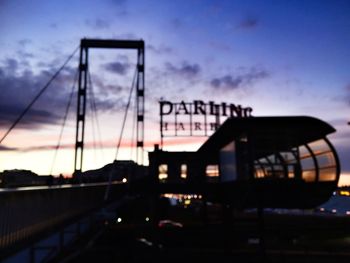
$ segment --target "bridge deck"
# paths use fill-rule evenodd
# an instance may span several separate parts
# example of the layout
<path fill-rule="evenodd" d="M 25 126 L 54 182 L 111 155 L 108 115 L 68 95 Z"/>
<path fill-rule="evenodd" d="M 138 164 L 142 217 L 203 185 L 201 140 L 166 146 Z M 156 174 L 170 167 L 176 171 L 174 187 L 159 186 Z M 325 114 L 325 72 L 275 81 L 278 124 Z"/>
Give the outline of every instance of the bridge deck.
<path fill-rule="evenodd" d="M 266 244 L 265 255 L 261 250 L 258 243 L 256 224 L 254 217 L 245 215 L 225 224 L 219 222 L 206 224 L 190 223 L 181 228 L 160 228 L 149 225 L 117 224 L 109 225 L 98 238 L 94 240 L 93 245 L 82 251 L 80 255 L 68 261 L 73 263 L 78 262 L 186 262 L 190 261 L 199 262 L 223 262 L 238 260 L 238 262 L 261 262 L 264 258 L 271 262 L 348 262 L 350 258 L 350 244 L 348 240 L 350 233 L 350 218 L 279 215 L 267 215 L 266 220 L 265 238 Z"/>

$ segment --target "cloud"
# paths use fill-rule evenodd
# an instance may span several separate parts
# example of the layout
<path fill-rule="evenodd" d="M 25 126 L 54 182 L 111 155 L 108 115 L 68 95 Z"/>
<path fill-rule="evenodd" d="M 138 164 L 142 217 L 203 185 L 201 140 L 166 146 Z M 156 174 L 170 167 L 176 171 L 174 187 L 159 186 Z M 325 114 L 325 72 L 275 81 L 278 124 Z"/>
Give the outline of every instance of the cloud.
<path fill-rule="evenodd" d="M 138 40 L 142 39 L 142 36 L 139 36 L 133 33 L 129 32 L 125 33 L 119 34 L 114 34 L 113 33 L 112 38 L 117 39 L 134 40 Z"/>
<path fill-rule="evenodd" d="M 110 27 L 110 22 L 108 20 L 99 18 L 94 19 L 96 20 L 92 20 L 88 19 L 85 21 L 86 25 L 94 29 L 98 30 L 109 29 Z"/>
<path fill-rule="evenodd" d="M 22 62 L 23 65 L 23 60 L 28 59 L 31 58 L 32 58 L 35 56 L 31 53 L 27 52 L 23 50 L 19 50 L 17 52 L 19 57 L 20 57 L 23 59 Z"/>
<path fill-rule="evenodd" d="M 25 152 L 38 151 L 55 150 L 57 149 L 57 145 L 42 145 L 38 146 L 34 146 L 19 148 L 15 149 L 18 151 Z M 75 145 L 73 144 L 61 144 L 59 148 L 62 150 L 63 149 L 74 149 L 75 147 Z M 88 144 L 87 142 L 86 145 Z M 92 148 L 91 146 L 90 148 Z M 85 147 L 85 144 L 84 145 Z"/>
<path fill-rule="evenodd" d="M 183 61 L 180 66 L 176 66 L 169 62 L 168 62 L 165 64 L 166 72 L 170 74 L 174 74 L 183 77 L 188 78 L 192 78 L 200 74 L 201 70 L 201 69 L 200 65 L 196 64 L 191 64 L 186 61 Z"/>
<path fill-rule="evenodd" d="M 174 52 L 173 48 L 169 47 L 170 46 L 161 45 L 157 47 L 153 45 L 149 44 L 146 46 L 147 50 L 148 50 L 155 53 L 159 55 L 162 54 L 170 54 Z"/>
<path fill-rule="evenodd" d="M 126 4 L 127 0 L 111 0 L 112 3 L 118 6 Z"/>
<path fill-rule="evenodd" d="M 100 112 L 113 112 L 124 111 L 126 106 L 127 102 L 128 95 L 131 87 L 126 85 L 117 84 L 115 83 L 111 84 L 106 80 L 102 78 L 97 74 L 91 74 L 91 79 L 94 96 L 94 102 L 99 113 Z M 91 93 L 91 89 L 88 85 L 87 96 L 89 101 L 87 103 L 88 111 L 90 111 L 90 99 L 92 98 Z"/>
<path fill-rule="evenodd" d="M 16 72 L 18 68 L 18 64 L 19 65 L 16 59 L 10 58 L 9 58 L 5 60 L 5 67 L 8 72 Z"/>
<path fill-rule="evenodd" d="M 55 124 L 60 117 L 50 111 L 50 109 L 45 110 L 43 109 L 32 109 L 27 113 L 26 117 L 21 120 L 21 126 L 24 127 L 33 128 L 40 124 Z M 7 104 L 0 104 L 0 127 L 4 127 L 9 126 L 10 123 L 14 122 L 14 121 L 24 109 L 24 107 L 15 105 Z"/>
<path fill-rule="evenodd" d="M 52 23 L 48 26 L 53 29 L 57 29 L 58 27 L 57 23 Z"/>
<path fill-rule="evenodd" d="M 184 24 L 183 20 L 182 20 L 178 18 L 173 18 L 175 19 L 171 19 L 170 22 L 171 27 L 177 29 L 181 28 L 185 25 Z"/>
<path fill-rule="evenodd" d="M 124 111 L 126 107 L 127 101 L 127 99 L 125 98 L 98 98 L 98 96 L 95 100 L 96 107 L 99 111 L 103 112 L 107 112 Z"/>
<path fill-rule="evenodd" d="M 233 90 L 249 86 L 255 83 L 256 81 L 261 80 L 266 78 L 270 75 L 266 70 L 260 69 L 252 68 L 248 70 L 249 71 L 245 70 L 244 71 L 237 74 L 228 74 L 221 77 L 215 78 L 213 78 L 210 82 L 210 86 L 215 89 L 218 90 Z"/>
<path fill-rule="evenodd" d="M 12 58 L 4 60 L 0 69 L 0 102 L 0 127 L 8 128 L 18 117 L 53 75 L 57 68 L 49 68 L 36 73 L 27 69 L 23 69 L 23 62 Z M 74 76 L 74 70 L 67 68 L 55 79 L 47 90 L 24 117 L 20 123 L 20 127 L 31 128 L 35 128 L 44 124 L 55 124 L 63 117 L 63 109 L 67 102 Z M 60 110 L 62 114 L 58 114 Z"/>
<path fill-rule="evenodd" d="M 350 105 L 350 84 L 349 84 L 345 86 L 345 93 L 346 91 L 345 99 L 348 105 Z"/>
<path fill-rule="evenodd" d="M 203 142 L 203 137 L 197 137 L 187 138 L 183 137 L 173 138 L 168 137 L 166 140 L 166 145 L 168 146 L 189 145 Z M 46 144 L 48 145 L 32 146 L 20 148 L 11 148 L 4 146 L 0 146 L 0 151 L 15 151 L 13 150 L 24 152 L 38 151 L 55 150 L 57 146 L 50 144 Z M 126 138 L 122 140 L 120 147 L 125 148 L 135 147 L 135 140 L 130 139 Z M 105 140 L 101 142 L 102 148 L 110 148 L 115 149 L 116 145 L 115 140 Z M 84 144 L 84 149 L 94 149 L 96 144 L 92 141 L 86 140 Z M 156 141 L 146 140 L 144 146 L 144 147 L 149 148 L 153 148 L 155 144 L 158 144 L 159 142 L 157 139 Z M 66 143 L 60 145 L 60 149 L 75 149 L 75 144 Z"/>
<path fill-rule="evenodd" d="M 337 144 L 335 143 L 334 145 L 338 154 L 339 160 L 340 158 L 341 168 L 342 172 L 346 172 L 349 173 L 350 171 L 350 147 L 347 143 Z"/>
<path fill-rule="evenodd" d="M 215 49 L 222 51 L 232 51 L 232 47 L 226 43 L 221 42 L 213 40 L 209 42 L 209 46 Z"/>
<path fill-rule="evenodd" d="M 259 23 L 259 21 L 257 17 L 249 16 L 246 17 L 240 21 L 239 25 L 238 23 L 238 28 L 245 29 L 252 29 L 257 27 Z"/>
<path fill-rule="evenodd" d="M 6 130 L 8 129 L 55 73 L 62 62 L 61 60 L 46 61 L 45 63 L 40 63 L 40 67 L 29 67 L 24 57 L 18 54 L 17 58 L 10 58 L 0 61 L 0 128 Z M 36 129 L 45 125 L 54 125 L 61 124 L 77 71 L 76 67 L 69 67 L 70 63 L 53 81 L 45 92 L 35 103 L 18 124 L 17 128 Z M 94 87 L 94 93 L 95 103 L 99 112 L 116 111 L 125 109 L 127 96 L 123 96 L 128 92 L 129 88 L 124 85 L 112 85 L 103 79 L 93 76 L 92 80 Z M 109 70 L 119 74 L 126 74 L 130 67 L 128 62 L 125 58 L 121 63 L 114 63 L 104 64 L 108 71 Z M 70 113 L 71 117 L 74 114 L 76 106 L 76 97 L 77 83 L 75 83 L 75 94 L 73 98 Z M 90 113 L 90 100 L 91 96 L 88 96 L 87 109 Z M 90 91 L 90 87 L 88 87 L 88 94 Z"/>
<path fill-rule="evenodd" d="M 112 8 L 113 11 L 114 9 L 114 14 L 119 17 L 125 17 L 129 15 L 128 6 L 128 0 L 109 0 L 108 6 L 108 8 Z M 109 5 L 110 2 L 111 5 Z"/>
<path fill-rule="evenodd" d="M 328 122 L 332 124 L 330 125 L 337 126 L 346 126 L 349 120 L 345 118 L 335 118 L 331 120 Z"/>
<path fill-rule="evenodd" d="M 126 62 L 127 63 L 119 62 L 109 62 L 111 63 L 106 63 L 102 65 L 102 68 L 112 73 L 115 73 L 121 75 L 125 75 L 127 74 L 130 67 L 130 64 Z"/>
<path fill-rule="evenodd" d="M 0 145 L 0 151 L 16 151 L 17 149 L 18 148 L 9 147 L 2 145 Z"/>
<path fill-rule="evenodd" d="M 22 39 L 18 41 L 18 43 L 21 47 L 25 48 L 24 47 L 32 43 L 32 40 L 28 39 Z"/>

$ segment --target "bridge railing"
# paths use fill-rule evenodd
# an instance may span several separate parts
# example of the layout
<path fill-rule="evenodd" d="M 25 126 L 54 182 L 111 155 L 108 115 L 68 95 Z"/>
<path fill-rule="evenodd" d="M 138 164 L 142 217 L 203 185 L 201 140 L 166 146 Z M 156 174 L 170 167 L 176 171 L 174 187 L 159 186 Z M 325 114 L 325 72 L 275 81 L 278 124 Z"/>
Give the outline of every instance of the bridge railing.
<path fill-rule="evenodd" d="M 102 207 L 106 203 L 104 199 L 107 183 L 95 183 L 93 184 L 67 185 L 57 186 L 25 187 L 13 189 L 0 189 L 0 251 L 4 252 L 12 248 L 30 241 L 42 233 L 58 230 L 56 228 L 67 222 L 83 216 L 96 209 Z M 113 182 L 110 189 L 109 199 L 114 200 L 125 193 L 126 185 L 118 182 Z"/>

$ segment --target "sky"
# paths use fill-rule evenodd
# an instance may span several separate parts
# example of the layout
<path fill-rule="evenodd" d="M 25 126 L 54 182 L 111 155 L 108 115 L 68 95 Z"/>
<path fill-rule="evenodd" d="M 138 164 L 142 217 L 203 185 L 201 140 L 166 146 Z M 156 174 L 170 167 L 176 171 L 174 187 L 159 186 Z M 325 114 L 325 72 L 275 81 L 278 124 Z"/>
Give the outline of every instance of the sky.
<path fill-rule="evenodd" d="M 37 0 L 0 0 L 0 133 L 2 137 L 14 121 L 52 76 L 79 45 L 81 38 L 145 40 L 145 137 L 146 151 L 152 150 L 153 144 L 159 142 L 159 100 L 163 99 L 175 102 L 199 100 L 231 103 L 252 107 L 254 116 L 307 115 L 322 119 L 336 128 L 337 132 L 329 136 L 339 155 L 342 169 L 341 183 L 350 183 L 350 126 L 346 124 L 350 119 L 350 2 L 341 0 L 317 1 L 287 0 L 185 0 L 174 1 L 96 0 L 47 1 Z M 0 145 L 0 171 L 8 169 L 28 169 L 40 174 L 72 174 L 73 167 L 75 135 L 76 95 L 75 75 L 78 67 L 79 51 L 73 58 L 19 124 Z M 89 63 L 92 85 L 87 99 L 94 97 L 97 108 L 98 118 L 93 118 L 92 106 L 87 106 L 84 170 L 97 168 L 114 160 L 122 119 L 136 64 L 136 52 L 132 50 L 90 50 Z M 165 138 L 166 150 L 196 150 L 206 138 Z M 129 147 L 132 141 L 132 121 L 127 123 L 118 159 L 131 159 L 134 155 L 133 149 Z M 55 154 L 67 105 L 72 89 L 75 91 L 62 137 L 59 151 Z"/>

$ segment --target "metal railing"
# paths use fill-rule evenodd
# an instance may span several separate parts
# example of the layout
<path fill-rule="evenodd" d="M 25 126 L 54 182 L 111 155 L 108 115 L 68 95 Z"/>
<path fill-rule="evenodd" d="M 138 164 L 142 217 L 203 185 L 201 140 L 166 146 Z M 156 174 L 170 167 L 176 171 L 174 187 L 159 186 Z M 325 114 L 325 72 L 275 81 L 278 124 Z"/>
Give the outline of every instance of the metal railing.
<path fill-rule="evenodd" d="M 49 186 L 27 187 L 12 189 L 0 189 L 0 254 L 6 254 L 5 251 L 11 250 L 15 247 L 25 243 L 30 243 L 35 237 L 47 232 L 54 232 L 58 227 L 63 225 L 67 222 L 77 219 L 105 205 L 104 196 L 108 183 L 96 183 L 92 184 Z M 113 182 L 110 189 L 109 200 L 115 200 L 125 194 L 126 185 L 119 182 Z"/>

